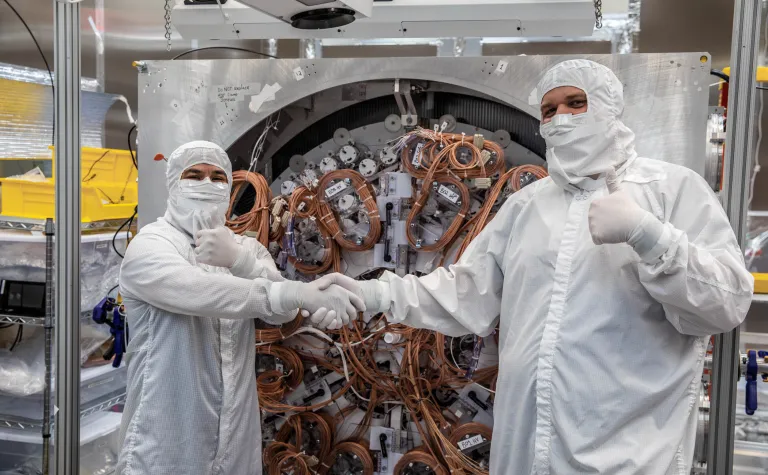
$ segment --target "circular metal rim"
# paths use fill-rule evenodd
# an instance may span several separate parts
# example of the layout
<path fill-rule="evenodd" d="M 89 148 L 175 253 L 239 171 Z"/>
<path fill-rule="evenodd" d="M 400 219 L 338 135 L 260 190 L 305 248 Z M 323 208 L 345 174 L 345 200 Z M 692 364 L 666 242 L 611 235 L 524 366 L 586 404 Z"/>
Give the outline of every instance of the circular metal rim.
<path fill-rule="evenodd" d="M 355 11 L 347 8 L 322 8 L 320 9 L 308 10 L 297 14 L 291 17 L 291 23 L 294 28 L 306 30 L 314 30 L 336 28 L 348 25 L 355 21 Z"/>

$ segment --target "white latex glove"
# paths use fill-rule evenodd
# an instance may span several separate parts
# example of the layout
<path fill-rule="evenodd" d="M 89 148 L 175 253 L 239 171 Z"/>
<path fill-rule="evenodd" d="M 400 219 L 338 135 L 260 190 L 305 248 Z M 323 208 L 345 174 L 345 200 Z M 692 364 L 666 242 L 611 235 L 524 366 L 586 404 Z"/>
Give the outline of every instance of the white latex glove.
<path fill-rule="evenodd" d="M 389 310 L 391 302 L 383 302 L 384 293 L 383 288 L 387 284 L 378 280 L 358 281 L 352 278 L 342 274 L 334 273 L 324 277 L 329 280 L 327 281 L 342 287 L 363 299 L 367 311 L 373 313 L 379 313 Z"/>
<path fill-rule="evenodd" d="M 322 330 L 336 330 L 341 328 L 343 324 L 340 318 L 338 318 L 335 311 L 330 311 L 325 308 L 320 308 L 318 311 L 311 315 L 310 320 L 313 325 Z"/>
<path fill-rule="evenodd" d="M 195 236 L 195 252 L 197 262 L 208 265 L 218 267 L 230 268 L 235 265 L 242 253 L 242 246 L 236 242 L 232 233 L 229 229 L 222 226 L 211 229 L 205 229 L 198 231 Z"/>
<path fill-rule="evenodd" d="M 606 196 L 595 199 L 591 204 L 588 215 L 589 227 L 593 242 L 598 245 L 609 244 L 628 243 L 642 257 L 652 249 L 659 242 L 664 230 L 664 225 L 653 215 L 639 206 L 628 193 L 622 190 L 619 179 L 612 168 L 606 175 L 606 183 L 610 194 Z"/>
<path fill-rule="evenodd" d="M 345 326 L 350 320 L 355 318 L 358 312 L 366 311 L 363 299 L 332 282 L 326 276 L 310 283 L 304 283 L 292 281 L 274 282 L 270 288 L 269 297 L 273 313 L 283 313 L 295 308 L 302 308 L 314 315 L 322 308 L 335 312 L 335 318 L 340 319 Z"/>

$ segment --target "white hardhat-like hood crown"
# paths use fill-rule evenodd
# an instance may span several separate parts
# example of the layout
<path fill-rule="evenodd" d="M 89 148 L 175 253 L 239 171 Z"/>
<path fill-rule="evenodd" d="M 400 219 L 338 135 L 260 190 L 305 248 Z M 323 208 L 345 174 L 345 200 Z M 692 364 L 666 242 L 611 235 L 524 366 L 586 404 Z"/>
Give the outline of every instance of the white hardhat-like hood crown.
<path fill-rule="evenodd" d="M 558 64 L 545 73 L 533 95 L 539 105 L 547 93 L 559 87 L 570 86 L 583 90 L 587 94 L 588 108 L 586 113 L 557 115 L 548 124 L 542 124 L 540 130 L 547 146 L 547 159 L 549 172 L 555 182 L 562 187 L 589 187 L 592 176 L 603 174 L 610 168 L 619 169 L 636 158 L 634 133 L 620 120 L 624 109 L 623 85 L 609 68 L 588 60 L 569 60 Z"/>
<path fill-rule="evenodd" d="M 204 141 L 194 141 L 185 144 L 176 149 L 168 159 L 166 176 L 169 195 L 164 219 L 176 228 L 183 232 L 193 241 L 196 231 L 203 229 L 209 229 L 224 225 L 226 212 L 228 207 L 232 181 L 232 166 L 229 157 L 221 147 L 213 143 Z M 184 171 L 197 164 L 208 164 L 217 166 L 226 172 L 228 183 L 214 183 L 207 178 L 203 180 L 181 180 Z"/>

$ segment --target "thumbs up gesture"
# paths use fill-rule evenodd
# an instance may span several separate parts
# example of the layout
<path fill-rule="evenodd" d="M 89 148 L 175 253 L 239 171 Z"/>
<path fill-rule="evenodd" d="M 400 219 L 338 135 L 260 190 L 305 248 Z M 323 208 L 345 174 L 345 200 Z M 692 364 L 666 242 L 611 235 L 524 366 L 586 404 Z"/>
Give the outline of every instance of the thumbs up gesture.
<path fill-rule="evenodd" d="M 661 225 L 657 219 L 638 205 L 629 194 L 622 190 L 620 181 L 614 169 L 610 169 L 607 174 L 606 179 L 609 194 L 594 200 L 591 204 L 588 216 L 589 227 L 593 242 L 598 245 L 607 244 L 628 243 L 632 244 L 636 234 L 642 232 L 641 224 L 650 219 Z"/>

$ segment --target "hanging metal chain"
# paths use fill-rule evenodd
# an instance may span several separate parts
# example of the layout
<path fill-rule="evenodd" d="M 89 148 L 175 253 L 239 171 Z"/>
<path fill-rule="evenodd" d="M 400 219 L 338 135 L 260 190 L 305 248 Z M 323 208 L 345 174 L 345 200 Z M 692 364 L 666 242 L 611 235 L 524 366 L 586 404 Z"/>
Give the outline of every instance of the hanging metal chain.
<path fill-rule="evenodd" d="M 171 0 L 165 0 L 165 13 L 164 17 L 165 21 L 165 37 L 167 41 L 166 50 L 170 52 L 172 46 L 171 39 L 172 19 L 171 15 L 172 9 L 171 4 Z"/>
<path fill-rule="evenodd" d="M 603 20 L 602 7 L 602 0 L 594 0 L 595 12 L 596 23 L 596 27 L 597 29 L 601 29 L 603 25 L 602 20 Z"/>

